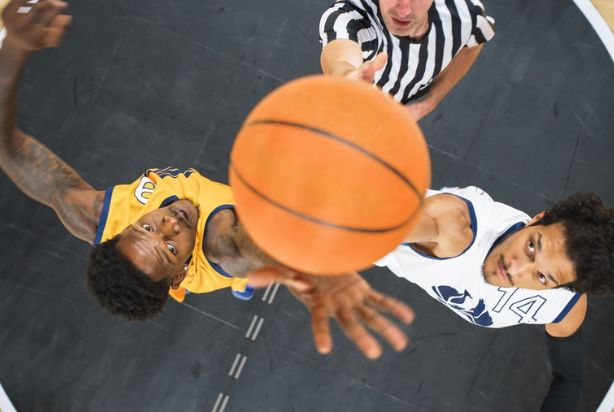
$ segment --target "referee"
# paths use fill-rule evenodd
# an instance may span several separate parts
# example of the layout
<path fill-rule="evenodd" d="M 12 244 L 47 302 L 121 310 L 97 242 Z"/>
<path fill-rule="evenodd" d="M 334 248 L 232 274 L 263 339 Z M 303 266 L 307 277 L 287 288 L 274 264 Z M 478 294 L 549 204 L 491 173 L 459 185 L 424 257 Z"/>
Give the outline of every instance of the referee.
<path fill-rule="evenodd" d="M 408 112 L 417 120 L 430 113 L 467 72 L 474 62 L 483 44 L 494 37 L 494 19 L 485 15 L 481 0 L 337 0 L 321 17 L 319 31 L 322 45 L 321 64 L 324 74 L 335 75 L 372 82 L 390 94 L 398 101 L 406 105 Z"/>

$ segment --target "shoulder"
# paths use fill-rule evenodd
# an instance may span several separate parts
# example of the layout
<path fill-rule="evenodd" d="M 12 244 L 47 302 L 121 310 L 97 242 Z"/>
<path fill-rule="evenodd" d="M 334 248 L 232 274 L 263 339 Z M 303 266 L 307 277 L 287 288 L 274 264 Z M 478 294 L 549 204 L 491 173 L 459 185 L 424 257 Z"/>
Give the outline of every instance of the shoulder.
<path fill-rule="evenodd" d="M 320 19 L 320 31 L 330 31 L 349 24 L 364 26 L 370 24 L 369 13 L 360 2 L 346 1 L 337 1 L 323 13 Z"/>
<path fill-rule="evenodd" d="M 424 213 L 430 217 L 435 223 L 437 230 L 437 250 L 435 254 L 440 257 L 456 256 L 460 254 L 466 249 L 473 239 L 473 231 L 471 223 L 472 220 L 469 207 L 466 201 L 455 195 L 446 193 L 442 193 L 425 199 Z"/>
<path fill-rule="evenodd" d="M 550 323 L 545 325 L 546 330 L 549 335 L 555 337 L 565 337 L 570 336 L 575 333 L 582 324 L 585 318 L 587 307 L 587 295 L 583 294 L 569 310 L 562 320 L 556 323 Z"/>

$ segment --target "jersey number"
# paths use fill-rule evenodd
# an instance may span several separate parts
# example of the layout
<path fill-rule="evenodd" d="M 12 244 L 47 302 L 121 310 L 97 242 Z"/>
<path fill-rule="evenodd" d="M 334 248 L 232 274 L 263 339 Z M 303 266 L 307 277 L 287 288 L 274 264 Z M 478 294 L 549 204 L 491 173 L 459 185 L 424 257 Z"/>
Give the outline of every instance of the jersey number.
<path fill-rule="evenodd" d="M 519 317 L 518 323 L 531 323 L 537 321 L 536 316 L 538 312 L 546 301 L 544 297 L 537 295 L 521 299 L 508 304 L 512 297 L 517 292 L 518 288 L 512 289 L 499 287 L 497 290 L 503 294 L 493 309 L 494 312 L 500 313 L 502 309 L 506 306 Z"/>

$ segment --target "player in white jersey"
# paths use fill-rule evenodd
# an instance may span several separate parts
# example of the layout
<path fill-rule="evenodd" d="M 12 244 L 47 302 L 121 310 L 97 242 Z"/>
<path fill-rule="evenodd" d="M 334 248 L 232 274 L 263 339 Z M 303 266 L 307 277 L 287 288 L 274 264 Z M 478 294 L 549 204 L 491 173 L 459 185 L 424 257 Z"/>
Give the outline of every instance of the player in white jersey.
<path fill-rule="evenodd" d="M 530 221 L 530 217 L 524 213 L 501 203 L 494 202 L 490 196 L 476 186 L 461 189 L 457 188 L 438 191 L 429 191 L 428 196 L 451 194 L 464 202 L 468 212 L 471 237 L 469 244 L 460 254 L 450 257 L 437 257 L 423 247 L 409 243 L 403 244 L 375 264 L 388 267 L 393 273 L 418 285 L 430 295 L 451 309 L 465 320 L 480 326 L 498 328 L 524 323 L 548 324 L 560 322 L 580 298 L 580 294 L 563 287 L 543 290 L 526 289 L 489 284 L 483 272 L 484 262 L 494 246 L 521 229 Z M 500 277 L 504 282 L 506 277 Z"/>
<path fill-rule="evenodd" d="M 422 216 L 404 243 L 376 263 L 387 267 L 397 275 L 415 283 L 467 321 L 485 327 L 504 327 L 523 323 L 545 324 L 547 345 L 553 370 L 553 381 L 541 411 L 576 411 L 580 400 L 582 381 L 582 341 L 581 328 L 587 306 L 586 294 L 603 295 L 614 293 L 614 211 L 607 208 L 594 193 L 577 193 L 531 219 L 524 213 L 496 201 L 476 186 L 462 189 L 445 189 L 441 191 L 430 191 L 424 203 Z M 378 330 L 386 330 L 386 325 L 381 323 Z M 278 275 L 274 279 L 284 281 L 284 276 Z"/>
<path fill-rule="evenodd" d="M 580 402 L 582 383 L 582 337 L 580 328 L 585 316 L 587 305 L 586 293 L 601 295 L 614 292 L 614 212 L 606 207 L 596 195 L 589 193 L 577 193 L 531 219 L 524 213 L 494 200 L 478 187 L 430 191 L 425 202 L 423 217 L 404 243 L 377 263 L 388 268 L 398 276 L 413 282 L 464 319 L 479 326 L 498 328 L 522 324 L 545 324 L 547 345 L 553 370 L 553 381 L 542 406 L 542 411 L 576 411 Z"/>

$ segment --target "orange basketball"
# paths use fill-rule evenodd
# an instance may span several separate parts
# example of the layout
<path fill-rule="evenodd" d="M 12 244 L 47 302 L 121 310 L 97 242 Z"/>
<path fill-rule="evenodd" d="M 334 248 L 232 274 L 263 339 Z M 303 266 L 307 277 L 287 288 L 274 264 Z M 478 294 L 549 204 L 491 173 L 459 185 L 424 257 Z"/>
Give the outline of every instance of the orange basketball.
<path fill-rule="evenodd" d="M 261 249 L 284 265 L 307 273 L 328 275 L 345 273 L 368 267 L 399 244 L 410 231 L 415 221 L 430 183 L 430 160 L 425 140 L 419 127 L 396 101 L 380 90 L 364 82 L 321 76 L 310 76 L 286 84 L 265 97 L 247 117 L 232 148 L 229 178 L 235 196 L 237 213 L 249 234 Z"/>

